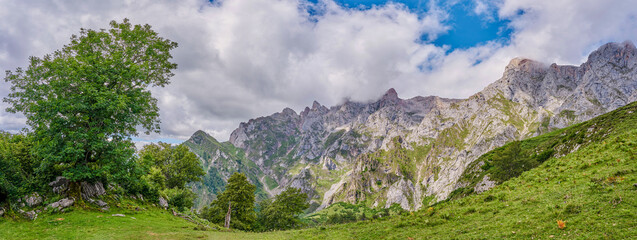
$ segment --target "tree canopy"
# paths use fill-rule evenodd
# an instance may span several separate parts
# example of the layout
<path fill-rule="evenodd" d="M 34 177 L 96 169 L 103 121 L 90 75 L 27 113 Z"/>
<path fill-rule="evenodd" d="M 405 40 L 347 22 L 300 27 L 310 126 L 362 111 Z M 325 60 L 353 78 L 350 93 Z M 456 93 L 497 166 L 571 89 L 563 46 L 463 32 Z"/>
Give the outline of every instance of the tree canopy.
<path fill-rule="evenodd" d="M 129 136 L 138 134 L 138 127 L 142 127 L 146 133 L 159 132 L 159 117 L 157 101 L 151 94 L 150 87 L 163 87 L 168 84 L 177 65 L 171 62 L 171 50 L 177 47 L 177 43 L 161 37 L 147 25 L 133 25 L 125 18 L 121 23 L 112 21 L 108 30 L 93 30 L 81 29 L 79 36 L 73 35 L 69 44 L 58 50 L 41 58 L 31 56 L 29 65 L 26 70 L 19 68 L 14 71 L 7 71 L 5 81 L 11 83 L 10 94 L 3 100 L 11 105 L 6 111 L 25 114 L 37 147 L 35 154 L 42 160 L 38 169 L 40 174 L 46 174 L 50 177 L 60 174 L 74 182 L 104 179 L 119 171 L 125 171 L 126 161 L 130 161 L 135 150 Z"/>
<path fill-rule="evenodd" d="M 269 199 L 262 201 L 261 204 L 261 210 L 259 214 L 258 222 L 264 230 L 282 230 L 291 229 L 302 225 L 299 216 L 303 211 L 309 207 L 307 200 L 308 196 L 299 189 L 295 188 L 288 188 L 275 197 L 273 202 Z"/>
<path fill-rule="evenodd" d="M 243 230 L 250 230 L 256 219 L 255 206 L 255 193 L 256 187 L 248 181 L 244 174 L 235 172 L 229 179 L 225 189 L 222 193 L 218 195 L 216 200 L 211 203 L 210 207 L 203 209 L 202 216 L 212 222 L 219 223 L 223 223 L 227 212 L 229 204 L 231 204 L 231 218 L 230 227 Z"/>
<path fill-rule="evenodd" d="M 168 188 L 177 188 L 184 189 L 189 182 L 201 181 L 201 178 L 205 173 L 200 165 L 199 158 L 184 145 L 180 145 L 172 147 L 169 143 L 161 143 L 146 145 L 140 152 L 140 157 L 142 165 L 150 169 L 151 176 L 158 173 L 164 176 L 163 178 L 153 177 L 152 179 L 157 185 Z"/>

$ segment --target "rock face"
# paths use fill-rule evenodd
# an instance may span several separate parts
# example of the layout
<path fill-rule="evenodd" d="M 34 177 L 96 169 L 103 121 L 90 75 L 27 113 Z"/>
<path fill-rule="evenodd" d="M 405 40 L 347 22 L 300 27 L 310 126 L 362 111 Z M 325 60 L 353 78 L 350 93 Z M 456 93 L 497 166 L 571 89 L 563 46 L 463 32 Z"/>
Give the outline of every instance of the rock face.
<path fill-rule="evenodd" d="M 375 206 L 388 206 L 394 203 L 411 210 L 420 208 L 427 199 L 444 200 L 457 186 L 458 180 L 468 165 L 481 155 L 510 141 L 523 139 L 589 119 L 637 100 L 637 50 L 631 42 L 606 44 L 590 54 L 588 60 L 579 66 L 548 65 L 527 59 L 515 58 L 507 65 L 501 78 L 467 99 L 447 99 L 433 96 L 401 99 L 394 89 L 390 89 L 377 101 L 365 103 L 347 101 L 340 105 L 328 108 L 316 102 L 299 113 L 287 108 L 270 116 L 257 118 L 241 124 L 231 135 L 230 142 L 209 144 L 202 140 L 209 138 L 204 132 L 198 132 L 186 143 L 208 167 L 208 175 L 224 180 L 234 171 L 242 172 L 270 196 L 290 186 L 300 187 L 304 192 L 312 193 L 312 201 L 322 207 L 341 201 L 356 203 L 361 202 Z M 492 183 L 486 178 L 479 189 L 487 189 Z"/>
<path fill-rule="evenodd" d="M 97 197 L 98 197 L 107 193 L 106 192 L 101 182 L 89 183 L 85 182 L 81 182 L 81 193 L 83 198 L 85 199 Z"/>
<path fill-rule="evenodd" d="M 53 192 L 57 194 L 64 194 L 68 190 L 69 180 L 61 176 L 57 176 L 55 181 L 49 183 L 49 186 L 52 187 Z"/>

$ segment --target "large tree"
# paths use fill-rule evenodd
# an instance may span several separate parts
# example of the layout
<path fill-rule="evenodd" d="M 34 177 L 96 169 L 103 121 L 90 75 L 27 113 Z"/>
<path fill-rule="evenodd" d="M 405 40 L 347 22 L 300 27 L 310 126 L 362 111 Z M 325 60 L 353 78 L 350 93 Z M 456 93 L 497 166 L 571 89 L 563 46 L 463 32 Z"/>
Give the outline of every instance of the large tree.
<path fill-rule="evenodd" d="M 159 132 L 159 117 L 157 101 L 151 94 L 150 87 L 163 87 L 168 84 L 177 65 L 171 62 L 171 50 L 177 47 L 177 43 L 161 37 L 147 25 L 132 25 L 126 18 L 121 23 L 112 21 L 108 30 L 93 30 L 81 29 L 79 36 L 73 35 L 69 44 L 58 50 L 41 58 L 31 56 L 30 64 L 26 70 L 19 68 L 14 71 L 7 71 L 5 81 L 11 83 L 11 93 L 3 100 L 11 105 L 7 111 L 16 113 L 20 112 L 25 115 L 37 145 L 36 155 L 42 160 L 39 169 L 41 174 L 61 174 L 73 182 L 101 180 L 108 178 L 122 169 L 135 151 L 130 137 L 137 134 L 140 127 L 147 132 Z"/>
<path fill-rule="evenodd" d="M 225 223 L 227 213 L 230 212 L 230 227 L 243 230 L 250 230 L 256 219 L 255 206 L 255 193 L 256 187 L 248 181 L 244 174 L 235 172 L 228 180 L 228 183 L 225 190 L 217 196 L 217 199 L 212 202 L 210 206 L 202 211 L 203 217 L 215 223 Z"/>

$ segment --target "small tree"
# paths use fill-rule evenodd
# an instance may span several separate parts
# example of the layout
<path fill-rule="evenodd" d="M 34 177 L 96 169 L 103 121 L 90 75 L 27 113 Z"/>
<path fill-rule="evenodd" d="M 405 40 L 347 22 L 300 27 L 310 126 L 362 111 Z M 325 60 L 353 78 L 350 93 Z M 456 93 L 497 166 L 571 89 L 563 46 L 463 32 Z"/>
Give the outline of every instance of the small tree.
<path fill-rule="evenodd" d="M 243 230 L 250 230 L 256 219 L 254 207 L 256 187 L 249 182 L 244 174 L 235 172 L 228 180 L 228 183 L 225 190 L 217 196 L 217 199 L 213 201 L 209 207 L 203 210 L 203 217 L 215 223 L 224 224 L 226 219 L 227 213 L 230 212 L 230 227 Z"/>
<path fill-rule="evenodd" d="M 259 224 L 266 230 L 282 230 L 289 229 L 301 226 L 301 222 L 299 216 L 303 211 L 309 207 L 307 200 L 307 194 L 303 193 L 300 189 L 294 188 L 288 188 L 275 197 L 274 201 L 270 202 L 270 200 L 264 200 L 261 211 L 259 215 Z"/>
<path fill-rule="evenodd" d="M 15 113 L 20 112 L 24 114 L 31 129 L 36 143 L 36 155 L 43 160 L 39 167 L 39 174 L 62 175 L 72 181 L 71 187 L 77 195 L 81 181 L 91 181 L 109 178 L 111 174 L 121 171 L 135 151 L 129 136 L 138 134 L 137 127 L 142 126 L 147 132 L 159 132 L 159 119 L 157 101 L 151 94 L 149 87 L 167 85 L 177 65 L 171 62 L 170 50 L 178 47 L 176 43 L 158 36 L 149 25 L 133 25 L 125 18 L 121 24 L 112 20 L 110 29 L 100 31 L 81 29 L 79 36 L 72 36 L 70 44 L 42 58 L 31 57 L 29 67 L 25 70 L 18 68 L 13 72 L 7 71 L 5 81 L 11 84 L 11 93 L 3 100 L 11 105 L 6 111 Z"/>

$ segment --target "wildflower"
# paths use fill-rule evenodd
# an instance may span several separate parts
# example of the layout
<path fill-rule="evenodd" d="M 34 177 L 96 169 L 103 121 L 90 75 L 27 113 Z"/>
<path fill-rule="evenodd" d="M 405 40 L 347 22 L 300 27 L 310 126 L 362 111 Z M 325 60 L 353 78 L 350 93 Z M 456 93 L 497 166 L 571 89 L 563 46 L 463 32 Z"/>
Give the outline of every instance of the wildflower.
<path fill-rule="evenodd" d="M 558 228 L 560 229 L 564 229 L 565 227 L 566 222 L 561 220 L 557 220 Z"/>

